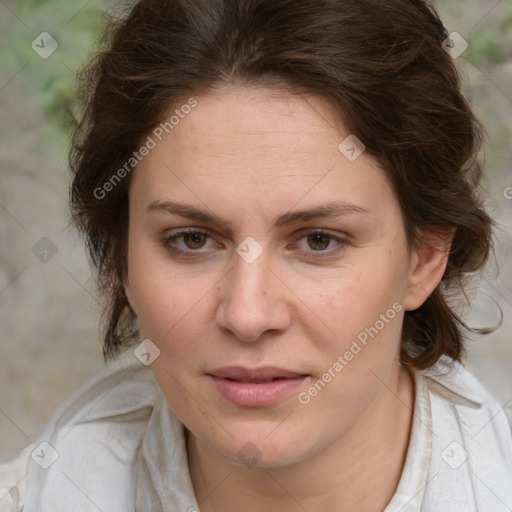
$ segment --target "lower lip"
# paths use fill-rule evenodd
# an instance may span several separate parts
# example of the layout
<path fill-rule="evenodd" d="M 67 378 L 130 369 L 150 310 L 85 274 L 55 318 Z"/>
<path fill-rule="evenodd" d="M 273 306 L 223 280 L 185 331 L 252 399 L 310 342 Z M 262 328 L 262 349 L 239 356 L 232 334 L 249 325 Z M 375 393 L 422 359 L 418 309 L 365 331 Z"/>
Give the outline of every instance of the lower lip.
<path fill-rule="evenodd" d="M 248 407 L 261 407 L 273 405 L 288 396 L 302 384 L 307 377 L 303 376 L 295 378 L 280 379 L 265 383 L 246 383 L 210 376 L 214 383 L 217 389 L 225 399 L 239 406 Z"/>

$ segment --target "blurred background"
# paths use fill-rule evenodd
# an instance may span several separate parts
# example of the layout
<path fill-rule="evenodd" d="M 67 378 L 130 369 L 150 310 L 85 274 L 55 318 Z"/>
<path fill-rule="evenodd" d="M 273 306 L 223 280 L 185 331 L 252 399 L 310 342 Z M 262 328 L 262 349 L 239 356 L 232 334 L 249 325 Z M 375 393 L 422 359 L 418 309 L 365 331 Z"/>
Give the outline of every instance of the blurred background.
<path fill-rule="evenodd" d="M 75 74 L 97 49 L 105 21 L 104 11 L 119 11 L 123 4 L 97 0 L 17 0 L 0 0 L 0 297 L 0 460 L 6 460 L 35 438 L 58 404 L 72 391 L 104 366 L 98 329 L 100 310 L 83 245 L 69 224 L 68 201 L 69 179 L 67 161 L 70 128 L 66 120 L 66 108 L 76 112 Z M 512 0 L 439 0 L 436 5 L 449 31 L 460 34 L 454 49 L 463 50 L 465 40 L 469 46 L 457 59 L 464 82 L 465 93 L 487 130 L 487 141 L 482 156 L 486 171 L 482 187 L 488 209 L 499 223 L 496 239 L 496 263 L 491 261 L 482 281 L 474 290 L 474 306 L 466 311 L 467 323 L 476 328 L 496 325 L 500 319 L 499 303 L 504 315 L 502 326 L 486 336 L 474 335 L 469 343 L 467 364 L 503 405 L 509 415 L 512 410 L 512 150 Z"/>

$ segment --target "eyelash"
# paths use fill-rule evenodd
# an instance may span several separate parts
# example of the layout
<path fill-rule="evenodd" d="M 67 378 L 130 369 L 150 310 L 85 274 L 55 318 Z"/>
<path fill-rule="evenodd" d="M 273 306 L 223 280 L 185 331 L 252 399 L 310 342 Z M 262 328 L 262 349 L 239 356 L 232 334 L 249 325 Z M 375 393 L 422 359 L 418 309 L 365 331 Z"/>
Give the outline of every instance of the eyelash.
<path fill-rule="evenodd" d="M 297 239 L 299 241 L 312 235 L 321 235 L 326 236 L 332 241 L 338 242 L 333 249 L 325 250 L 312 250 L 308 252 L 300 251 L 301 255 L 307 258 L 313 258 L 317 259 L 330 257 L 344 249 L 350 242 L 345 238 L 341 238 L 327 231 L 319 229 L 312 229 L 302 233 L 301 237 Z M 191 228 L 188 230 L 182 230 L 173 235 L 164 237 L 161 241 L 166 250 L 175 256 L 180 257 L 190 256 L 196 253 L 193 257 L 201 257 L 201 249 L 196 250 L 192 249 L 184 250 L 172 245 L 176 240 L 188 234 L 197 234 L 204 235 L 213 240 L 213 237 L 207 232 L 197 228 Z"/>

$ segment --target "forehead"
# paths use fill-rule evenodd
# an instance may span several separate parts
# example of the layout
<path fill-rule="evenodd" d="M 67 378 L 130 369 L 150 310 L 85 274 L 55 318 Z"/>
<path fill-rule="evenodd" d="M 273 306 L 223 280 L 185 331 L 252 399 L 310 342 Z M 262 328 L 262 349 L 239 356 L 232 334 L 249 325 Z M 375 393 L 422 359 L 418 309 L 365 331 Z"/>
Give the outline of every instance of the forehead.
<path fill-rule="evenodd" d="M 195 203 L 203 202 L 209 207 L 226 208 L 231 202 L 238 208 L 252 208 L 255 213 L 279 205 L 281 210 L 293 207 L 299 200 L 304 207 L 321 201 L 342 200 L 361 204 L 364 208 L 379 203 L 393 201 L 392 189 L 377 161 L 365 152 L 352 162 L 338 148 L 349 134 L 327 101 L 315 96 L 299 96 L 281 91 L 240 87 L 228 87 L 195 97 L 197 104 L 193 109 L 181 109 L 178 101 L 164 117 L 164 122 L 174 114 L 178 123 L 160 135 L 161 141 L 152 132 L 156 145 L 139 164 L 133 176 L 131 200 L 149 202 L 175 198 L 186 199 Z"/>

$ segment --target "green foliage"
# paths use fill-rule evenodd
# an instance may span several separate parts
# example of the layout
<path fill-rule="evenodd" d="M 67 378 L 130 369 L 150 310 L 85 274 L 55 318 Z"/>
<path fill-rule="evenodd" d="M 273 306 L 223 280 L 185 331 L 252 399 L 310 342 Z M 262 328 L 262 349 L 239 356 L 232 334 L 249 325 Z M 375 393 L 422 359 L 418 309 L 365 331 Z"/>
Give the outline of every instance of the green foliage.
<path fill-rule="evenodd" d="M 486 0 L 437 0 L 435 4 L 441 16 L 449 29 L 460 33 L 470 44 L 465 56 L 479 66 L 488 67 L 506 62 L 512 59 L 512 2 L 508 1 Z"/>
<path fill-rule="evenodd" d="M 0 68 L 3 77 L 11 77 L 22 69 L 15 81 L 23 80 L 23 86 L 43 109 L 49 123 L 63 134 L 69 119 L 66 109 L 72 107 L 76 94 L 76 73 L 86 62 L 96 47 L 96 42 L 101 34 L 104 5 L 98 0 L 86 1 L 80 3 L 67 0 L 19 0 L 12 9 L 15 14 L 11 18 L 13 23 L 3 38 L 4 48 L 9 50 L 3 52 Z M 31 43 L 43 32 L 48 32 L 59 44 L 57 50 L 46 59 L 41 58 L 32 48 Z"/>
<path fill-rule="evenodd" d="M 470 34 L 470 46 L 468 50 L 468 57 L 472 59 L 476 64 L 487 68 L 491 66 L 504 63 L 512 59 L 512 5 L 505 5 L 504 8 L 499 12 L 506 15 L 498 18 L 492 18 L 486 23 L 487 19 L 483 21 L 481 27 L 479 24 Z"/>

